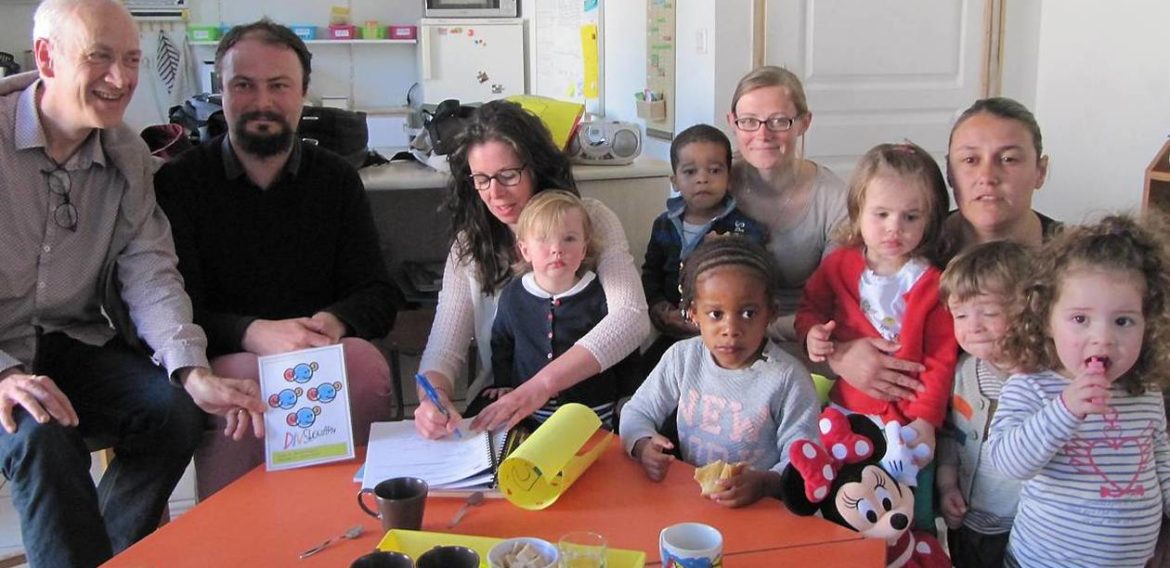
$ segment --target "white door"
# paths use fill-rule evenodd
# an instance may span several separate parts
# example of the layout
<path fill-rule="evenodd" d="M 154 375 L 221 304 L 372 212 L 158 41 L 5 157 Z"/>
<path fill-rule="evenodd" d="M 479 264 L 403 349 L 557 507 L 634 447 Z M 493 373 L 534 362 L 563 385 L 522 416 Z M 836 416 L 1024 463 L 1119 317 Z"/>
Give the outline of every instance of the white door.
<path fill-rule="evenodd" d="M 452 98 L 465 103 L 484 102 L 526 92 L 524 27 L 521 19 L 499 20 L 484 19 L 453 20 L 433 19 L 423 21 L 421 26 L 420 67 L 425 102 L 436 103 Z"/>
<path fill-rule="evenodd" d="M 814 120 L 805 144 L 805 156 L 829 167 L 847 179 L 861 155 L 877 143 L 909 140 L 925 148 L 943 164 L 951 124 L 957 115 L 983 94 L 987 0 L 767 0 L 765 63 L 786 66 L 803 79 Z"/>

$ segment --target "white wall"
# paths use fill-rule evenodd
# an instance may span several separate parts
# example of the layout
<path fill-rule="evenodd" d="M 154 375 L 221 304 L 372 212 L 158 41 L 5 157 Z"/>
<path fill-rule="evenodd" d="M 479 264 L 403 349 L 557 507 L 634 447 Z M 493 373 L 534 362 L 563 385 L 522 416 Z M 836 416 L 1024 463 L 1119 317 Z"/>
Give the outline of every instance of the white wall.
<path fill-rule="evenodd" d="M 31 35 L 33 16 L 37 2 L 36 0 L 0 0 L 0 52 L 5 52 L 14 55 L 16 62 L 22 66 L 22 71 L 31 70 L 25 67 L 23 51 L 31 49 Z"/>
<path fill-rule="evenodd" d="M 1040 31 L 1042 0 L 1033 1 L 1007 1 L 1003 7 L 1005 14 L 1002 41 L 1003 56 L 1001 84 L 1001 94 L 1017 100 L 1031 109 L 1035 107 L 1036 97 L 1036 85 Z"/>
<path fill-rule="evenodd" d="M 646 86 L 646 6 L 644 1 L 624 0 L 606 0 L 604 7 L 604 97 L 605 119 L 618 120 L 644 124 L 636 115 L 634 93 L 642 91 Z M 660 159 L 668 159 L 670 143 L 657 138 L 643 137 L 643 154 Z"/>
<path fill-rule="evenodd" d="M 751 65 L 751 3 L 741 0 L 718 2 L 714 0 L 676 0 L 676 35 L 675 133 L 696 123 L 708 123 L 722 128 L 730 134 L 725 118 L 734 86 Z M 605 5 L 605 106 L 607 119 L 638 122 L 633 94 L 645 88 L 646 64 L 646 7 L 644 2 L 629 0 L 609 0 Z M 643 153 L 665 160 L 669 155 L 669 142 L 648 137 Z M 706 35 L 706 53 L 700 52 L 699 33 Z"/>
<path fill-rule="evenodd" d="M 676 81 L 674 111 L 676 133 L 694 124 L 705 123 L 719 126 L 723 119 L 715 113 L 716 88 L 715 79 L 718 49 L 718 12 L 715 8 L 716 2 L 708 0 L 688 1 L 676 2 Z"/>
<path fill-rule="evenodd" d="M 1050 156 L 1049 178 L 1035 199 L 1036 209 L 1066 221 L 1079 222 L 1087 215 L 1107 210 L 1136 210 L 1140 205 L 1145 169 L 1170 132 L 1170 51 L 1165 24 L 1170 21 L 1170 4 L 1164 0 L 1130 0 L 1123 2 L 1100 2 L 1096 0 L 1061 0 L 1043 2 L 1040 13 L 1035 111 L 1044 133 L 1045 150 Z"/>
<path fill-rule="evenodd" d="M 23 64 L 19 59 L 23 51 L 31 48 L 31 35 L 33 15 L 39 0 L 0 0 L 0 51 L 11 53 L 17 56 L 19 63 Z"/>
<path fill-rule="evenodd" d="M 733 90 L 739 79 L 751 69 L 751 44 L 752 14 L 750 2 L 726 2 L 718 3 L 713 0 L 683 0 L 677 3 L 676 40 L 677 45 L 676 72 L 678 77 L 676 88 L 676 132 L 698 123 L 706 123 L 722 128 L 730 137 L 732 133 L 726 119 Z M 701 36 L 706 37 L 707 53 L 701 53 Z"/>

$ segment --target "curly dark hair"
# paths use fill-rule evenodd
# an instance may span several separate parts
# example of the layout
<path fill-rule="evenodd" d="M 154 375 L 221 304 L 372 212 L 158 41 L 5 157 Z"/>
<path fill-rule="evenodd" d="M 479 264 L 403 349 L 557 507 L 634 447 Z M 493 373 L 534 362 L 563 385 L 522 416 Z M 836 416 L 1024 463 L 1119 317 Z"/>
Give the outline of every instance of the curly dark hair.
<path fill-rule="evenodd" d="M 513 274 L 509 267 L 518 260 L 515 250 L 515 238 L 510 228 L 491 213 L 472 182 L 468 154 L 475 147 L 493 141 L 504 143 L 510 147 L 531 176 L 534 195 L 545 189 L 560 189 L 579 196 L 568 157 L 555 144 L 550 133 L 540 118 L 513 102 L 499 100 L 486 103 L 475 110 L 464 131 L 457 137 L 457 149 L 447 157 L 451 172 L 448 195 L 444 205 L 451 218 L 451 238 L 460 262 L 475 264 L 477 276 L 484 294 L 493 294 L 509 281 Z"/>
<path fill-rule="evenodd" d="M 886 143 L 875 146 L 862 157 L 850 181 L 847 199 L 848 220 L 837 227 L 835 234 L 836 240 L 844 246 L 863 246 L 860 224 L 861 210 L 864 205 L 868 186 L 875 176 L 888 173 L 920 180 L 926 190 L 927 211 L 925 211 L 926 225 L 922 240 L 910 255 L 923 257 L 933 264 L 940 264 L 940 237 L 950 201 L 941 171 L 934 159 L 924 149 L 908 141 L 895 144 Z"/>
<path fill-rule="evenodd" d="M 1071 272 L 1089 267 L 1134 274 L 1144 283 L 1143 311 L 1145 326 L 1141 352 L 1135 365 L 1118 380 L 1129 394 L 1141 394 L 1148 382 L 1165 387 L 1170 376 L 1170 315 L 1167 300 L 1170 295 L 1170 262 L 1166 248 L 1166 224 L 1163 219 L 1149 216 L 1140 222 L 1129 216 L 1113 215 L 1091 225 L 1065 227 L 1064 231 L 1046 244 L 1033 258 L 1033 272 L 1025 281 L 1012 310 L 1012 323 L 1002 343 L 1004 358 L 1021 370 L 1027 372 L 1062 368 L 1049 328 L 1052 307 L 1058 299 L 1061 284 Z"/>
<path fill-rule="evenodd" d="M 757 272 L 760 278 L 765 284 L 765 294 L 771 303 L 773 314 L 777 313 L 779 308 L 780 278 L 775 259 L 762 245 L 736 234 L 708 236 L 687 258 L 682 267 L 680 278 L 681 297 L 680 306 L 689 311 L 694 301 L 698 278 L 705 272 L 724 266 L 737 266 L 747 268 Z"/>

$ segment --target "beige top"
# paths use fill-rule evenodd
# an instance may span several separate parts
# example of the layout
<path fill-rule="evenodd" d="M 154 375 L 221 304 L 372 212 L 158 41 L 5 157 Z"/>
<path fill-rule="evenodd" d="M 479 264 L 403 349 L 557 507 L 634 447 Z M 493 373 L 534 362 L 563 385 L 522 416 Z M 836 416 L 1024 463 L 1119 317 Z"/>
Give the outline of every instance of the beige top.
<path fill-rule="evenodd" d="M 766 225 L 771 233 L 767 247 L 777 260 L 780 274 L 781 299 L 780 316 L 789 316 L 794 314 L 807 280 L 820 264 L 822 258 L 835 247 L 831 244 L 831 234 L 839 222 L 846 218 L 846 184 L 828 168 L 810 162 L 816 169 L 811 181 L 811 195 L 802 214 L 786 216 L 798 219 L 795 223 L 785 222 L 779 217 L 784 214 L 783 207 L 767 207 L 747 192 L 743 174 L 744 162 L 736 162 L 733 168 L 732 194 L 736 197 L 738 208 L 750 217 Z"/>
<path fill-rule="evenodd" d="M 650 330 L 647 306 L 638 271 L 629 252 L 624 231 L 616 215 L 597 199 L 582 198 L 590 219 L 600 254 L 596 271 L 606 296 L 608 315 L 577 343 L 591 353 L 604 370 L 618 362 L 639 346 Z M 469 388 L 469 398 L 490 382 L 491 360 L 490 344 L 491 330 L 496 311 L 498 295 L 483 295 L 473 263 L 461 263 L 453 246 L 447 259 L 434 322 L 419 367 L 421 371 L 436 371 L 453 380 L 458 376 L 464 363 L 470 341 L 474 337 L 477 343 L 481 371 Z"/>

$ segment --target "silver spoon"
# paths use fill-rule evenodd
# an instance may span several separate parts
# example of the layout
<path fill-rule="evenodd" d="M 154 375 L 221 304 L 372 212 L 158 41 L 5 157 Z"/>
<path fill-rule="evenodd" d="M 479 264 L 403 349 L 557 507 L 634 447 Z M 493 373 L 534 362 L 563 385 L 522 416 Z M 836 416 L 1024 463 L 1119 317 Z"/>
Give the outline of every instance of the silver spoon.
<path fill-rule="evenodd" d="M 320 551 L 337 541 L 343 539 L 354 539 L 361 535 L 364 531 L 363 525 L 355 525 L 347 530 L 343 535 L 331 538 L 316 546 L 304 552 L 300 555 L 300 559 L 304 559 Z"/>
<path fill-rule="evenodd" d="M 469 495 L 467 500 L 453 517 L 447 526 L 447 528 L 452 528 L 459 523 L 468 511 L 470 507 L 477 506 L 483 503 L 485 497 L 483 492 L 477 491 Z"/>

